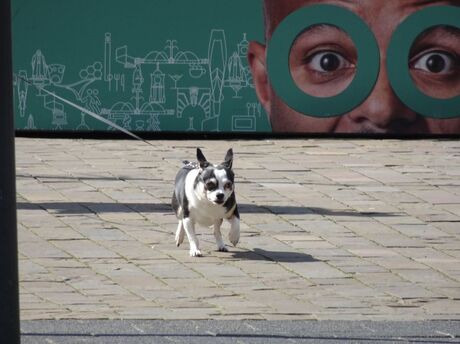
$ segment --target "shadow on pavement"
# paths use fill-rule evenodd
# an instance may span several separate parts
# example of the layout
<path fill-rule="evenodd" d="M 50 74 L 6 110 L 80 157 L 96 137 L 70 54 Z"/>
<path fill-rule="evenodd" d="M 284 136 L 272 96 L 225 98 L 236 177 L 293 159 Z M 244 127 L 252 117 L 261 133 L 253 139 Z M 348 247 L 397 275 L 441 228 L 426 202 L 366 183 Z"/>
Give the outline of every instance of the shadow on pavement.
<path fill-rule="evenodd" d="M 315 262 L 319 261 L 310 255 L 297 252 L 267 251 L 262 249 L 256 248 L 252 251 L 246 251 L 236 252 L 232 253 L 232 258 L 238 259 L 253 260 L 267 260 L 276 262 L 287 263 L 296 263 Z"/>
<path fill-rule="evenodd" d="M 325 343 L 329 344 L 336 343 L 458 343 L 458 321 L 291 321 L 279 321 L 185 320 L 47 320 L 21 321 L 21 342 L 25 344 L 32 343 L 112 343 L 149 343 L 198 343 L 202 344 L 215 343 L 232 344 L 237 342 L 275 344 L 291 342 Z"/>
<path fill-rule="evenodd" d="M 17 210 L 38 210 L 42 209 L 53 213 L 62 214 L 117 213 L 172 213 L 172 209 L 170 203 L 125 203 L 73 202 L 25 202 L 17 201 Z M 259 214 L 292 215 L 307 215 L 311 214 L 332 216 L 379 217 L 386 217 L 401 216 L 401 213 L 383 212 L 360 212 L 352 210 L 337 210 L 315 207 L 293 206 L 260 205 L 254 204 L 238 204 L 239 209 L 241 214 Z"/>

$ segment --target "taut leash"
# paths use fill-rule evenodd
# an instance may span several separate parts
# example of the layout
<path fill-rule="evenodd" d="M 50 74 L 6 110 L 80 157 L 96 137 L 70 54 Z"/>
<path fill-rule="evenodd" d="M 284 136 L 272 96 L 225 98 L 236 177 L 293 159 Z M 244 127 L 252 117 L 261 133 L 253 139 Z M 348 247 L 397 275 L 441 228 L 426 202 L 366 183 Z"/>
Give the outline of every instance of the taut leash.
<path fill-rule="evenodd" d="M 50 95 L 59 100 L 98 120 L 126 134 L 137 140 L 141 141 L 151 146 L 155 146 L 147 141 L 136 135 L 130 131 L 103 117 L 85 108 L 66 99 L 59 96 L 54 93 L 47 90 L 43 87 L 39 87 L 30 81 L 18 75 L 17 77 L 22 80 L 28 84 L 35 86 L 39 90 L 41 90 L 47 94 Z"/>

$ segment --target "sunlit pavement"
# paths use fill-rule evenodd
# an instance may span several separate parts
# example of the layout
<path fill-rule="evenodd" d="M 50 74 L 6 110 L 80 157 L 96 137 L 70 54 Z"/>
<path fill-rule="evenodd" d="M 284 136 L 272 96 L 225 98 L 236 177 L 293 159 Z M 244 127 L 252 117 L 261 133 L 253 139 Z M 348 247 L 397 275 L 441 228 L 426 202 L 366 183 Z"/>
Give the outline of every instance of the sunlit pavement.
<path fill-rule="evenodd" d="M 200 141 L 153 141 L 155 148 L 137 141 L 110 141 L 18 138 L 16 144 L 18 226 L 22 332 L 27 334 L 24 344 L 43 337 L 31 335 L 37 331 L 32 320 L 75 319 L 210 320 L 350 320 L 383 321 L 460 320 L 460 142 L 452 140 L 322 140 Z M 173 241 L 177 222 L 169 206 L 175 175 L 183 159 L 193 159 L 198 145 L 211 162 L 221 162 L 228 147 L 234 148 L 237 198 L 242 219 L 240 244 L 227 253 L 217 252 L 211 229 L 198 228 L 203 258 L 190 258 L 187 241 L 178 249 Z M 78 343 L 87 337 L 71 340 L 69 336 L 62 336 L 56 343 Z M 300 342 L 316 335 L 302 332 L 304 337 L 280 338 Z M 105 336 L 96 343 L 115 343 L 114 338 Z M 205 335 L 188 342 L 212 340 Z M 267 342 L 267 337 L 252 337 L 253 341 Z M 155 344 L 167 339 L 156 337 Z"/>

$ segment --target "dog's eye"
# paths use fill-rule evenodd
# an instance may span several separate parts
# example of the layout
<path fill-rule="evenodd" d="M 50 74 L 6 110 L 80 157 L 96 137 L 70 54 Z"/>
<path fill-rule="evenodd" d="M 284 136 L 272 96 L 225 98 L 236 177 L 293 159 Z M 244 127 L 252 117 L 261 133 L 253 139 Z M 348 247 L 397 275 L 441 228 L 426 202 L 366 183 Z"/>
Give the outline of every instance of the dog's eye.
<path fill-rule="evenodd" d="M 206 182 L 206 188 L 209 190 L 213 190 L 217 188 L 217 187 L 216 183 L 212 182 L 208 182 L 207 184 Z"/>
<path fill-rule="evenodd" d="M 224 186 L 225 189 L 231 189 L 232 187 L 232 183 L 230 182 L 226 182 Z"/>

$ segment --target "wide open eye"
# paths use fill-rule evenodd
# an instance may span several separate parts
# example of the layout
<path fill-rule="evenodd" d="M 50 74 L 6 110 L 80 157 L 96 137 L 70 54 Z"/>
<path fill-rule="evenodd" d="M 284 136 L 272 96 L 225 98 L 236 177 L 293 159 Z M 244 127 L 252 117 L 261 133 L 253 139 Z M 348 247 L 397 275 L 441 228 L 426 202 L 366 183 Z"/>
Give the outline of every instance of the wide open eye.
<path fill-rule="evenodd" d="M 336 71 L 347 68 L 351 68 L 353 65 L 339 53 L 331 51 L 320 51 L 306 58 L 306 62 L 307 66 L 312 70 L 323 73 L 335 72 Z"/>
<path fill-rule="evenodd" d="M 224 185 L 224 189 L 229 190 L 232 188 L 232 183 L 230 182 L 226 182 Z"/>
<path fill-rule="evenodd" d="M 292 78 L 299 89 L 311 96 L 316 97 L 332 97 L 341 93 L 350 85 L 356 73 L 356 68 L 358 61 L 357 50 L 351 38 L 342 30 L 332 25 L 314 25 L 306 30 L 297 37 L 291 48 L 289 59 L 289 65 Z"/>
<path fill-rule="evenodd" d="M 439 51 L 432 51 L 415 57 L 411 63 L 412 68 L 435 74 L 448 74 L 454 71 L 456 66 L 459 64 L 458 58 L 447 52 Z"/>
<path fill-rule="evenodd" d="M 208 181 L 205 185 L 206 185 L 206 189 L 210 191 L 212 191 L 216 189 L 217 188 L 217 184 L 216 183 L 212 181 Z"/>

